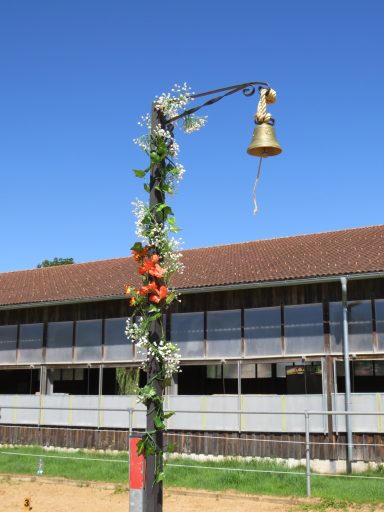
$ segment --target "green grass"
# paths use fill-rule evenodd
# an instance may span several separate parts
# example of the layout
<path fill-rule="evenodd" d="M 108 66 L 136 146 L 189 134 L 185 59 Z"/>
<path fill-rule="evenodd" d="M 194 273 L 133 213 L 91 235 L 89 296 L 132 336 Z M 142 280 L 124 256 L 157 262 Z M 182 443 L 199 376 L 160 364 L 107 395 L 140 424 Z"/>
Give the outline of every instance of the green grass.
<path fill-rule="evenodd" d="M 128 457 L 127 453 L 121 452 L 121 454 L 108 454 L 79 451 L 75 452 L 45 450 L 37 446 L 35 447 L 30 447 L 0 448 L 0 473 L 36 475 L 39 458 L 41 456 L 43 463 L 43 477 L 62 477 L 77 480 L 99 481 L 115 483 L 127 483 L 128 477 Z M 13 455 L 16 454 L 28 454 L 28 456 L 24 455 Z M 76 460 L 71 459 L 70 457 L 76 458 Z M 58 458 L 52 458 L 53 455 Z"/>
<path fill-rule="evenodd" d="M 170 464 L 196 466 L 234 468 L 263 471 L 279 471 L 279 474 L 229 471 L 173 467 L 169 464 L 166 472 L 168 485 L 193 488 L 202 488 L 215 491 L 230 490 L 251 494 L 287 496 L 306 496 L 306 487 L 305 468 L 301 467 L 290 470 L 286 466 L 271 462 L 254 461 L 245 463 L 232 461 L 208 462 L 187 461 L 183 460 L 172 460 Z M 370 476 L 383 478 L 383 480 L 350 478 L 339 476 L 328 477 L 312 473 L 311 484 L 313 497 L 335 500 L 342 500 L 347 502 L 368 503 L 384 501 L 384 471 L 378 470 L 363 473 L 359 476 Z"/>
<path fill-rule="evenodd" d="M 244 462 L 231 460 L 217 461 L 198 461 L 183 459 L 171 459 L 166 467 L 166 486 L 210 490 L 219 492 L 225 490 L 251 494 L 286 496 L 306 496 L 306 488 L 305 469 L 301 467 L 290 470 L 284 465 L 271 462 L 256 461 Z M 100 481 L 126 485 L 128 477 L 127 453 L 113 454 L 80 451 L 76 452 L 56 451 L 48 451 L 38 447 L 17 447 L 13 448 L 0 448 L 0 473 L 36 475 L 39 457 L 43 457 L 43 477 L 61 477 L 86 481 Z M 381 477 L 383 480 L 334 477 L 329 477 L 312 474 L 312 496 L 323 498 L 323 504 L 328 500 L 338 500 L 359 503 L 376 503 L 384 500 L 384 471 L 384 470 L 366 472 L 360 476 Z M 223 471 L 215 468 L 244 469 L 249 471 Z M 279 471 L 276 475 L 269 471 Z M 69 458 L 74 456 L 76 460 Z"/>

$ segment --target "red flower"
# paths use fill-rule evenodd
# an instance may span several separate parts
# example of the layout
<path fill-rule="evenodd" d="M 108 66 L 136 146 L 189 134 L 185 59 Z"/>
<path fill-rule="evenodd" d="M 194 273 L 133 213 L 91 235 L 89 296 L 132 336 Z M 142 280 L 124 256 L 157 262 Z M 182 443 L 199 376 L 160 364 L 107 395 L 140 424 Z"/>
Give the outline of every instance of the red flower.
<path fill-rule="evenodd" d="M 155 282 L 152 282 L 145 286 L 141 286 L 141 287 L 137 289 L 137 291 L 140 295 L 144 296 L 150 293 L 155 293 L 158 291 L 157 286 Z"/>
<path fill-rule="evenodd" d="M 154 290 L 155 292 L 155 294 L 151 294 L 149 297 L 149 301 L 150 301 L 157 304 L 161 300 L 166 298 L 168 294 L 167 293 L 167 288 L 164 286 L 162 286 L 158 289 Z"/>
<path fill-rule="evenodd" d="M 167 271 L 159 266 L 158 262 L 160 257 L 156 254 L 152 255 L 150 259 L 145 259 L 141 267 L 139 267 L 139 272 L 142 276 L 143 275 L 147 273 L 154 277 L 158 278 L 162 278 L 163 276 L 166 272 Z"/>
<path fill-rule="evenodd" d="M 148 254 L 149 246 L 145 245 L 147 246 L 144 246 L 142 251 L 140 251 L 132 250 L 132 253 L 135 260 L 138 261 L 142 260 Z"/>

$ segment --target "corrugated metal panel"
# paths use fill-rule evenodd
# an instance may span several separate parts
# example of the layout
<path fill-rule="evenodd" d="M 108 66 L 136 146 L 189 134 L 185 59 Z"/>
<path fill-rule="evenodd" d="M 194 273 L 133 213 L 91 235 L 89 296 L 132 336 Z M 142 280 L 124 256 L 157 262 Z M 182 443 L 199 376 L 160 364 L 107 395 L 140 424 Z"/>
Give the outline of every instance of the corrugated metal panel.
<path fill-rule="evenodd" d="M 284 433 L 305 433 L 304 418 L 304 411 L 323 411 L 322 395 L 291 395 L 287 396 L 243 395 L 239 402 L 238 395 L 212 396 L 167 396 L 165 402 L 165 409 L 176 411 L 176 415 L 169 419 L 168 428 L 172 430 L 221 431 L 232 431 Z M 0 395 L 1 424 L 35 424 L 82 427 L 129 428 L 130 414 L 128 409 L 135 409 L 131 417 L 133 429 L 145 427 L 146 411 L 142 404 L 137 404 L 136 396 L 105 396 L 101 397 L 76 395 L 51 395 L 41 397 L 37 395 Z M 352 410 L 356 412 L 382 413 L 376 416 L 352 416 L 353 432 L 364 432 L 381 433 L 384 429 L 384 394 L 353 394 L 352 399 Z M 310 416 L 310 430 L 314 433 L 324 433 L 324 417 L 320 414 Z M 345 432 L 345 417 L 340 415 L 334 418 L 335 431 Z M 334 397 L 334 409 L 344 411 L 344 395 L 339 394 Z M 98 411 L 99 406 L 107 410 Z"/>
<path fill-rule="evenodd" d="M 39 424 L 39 396 L 35 395 L 1 395 L 0 399 L 1 409 L 1 423 L 6 424 Z"/>

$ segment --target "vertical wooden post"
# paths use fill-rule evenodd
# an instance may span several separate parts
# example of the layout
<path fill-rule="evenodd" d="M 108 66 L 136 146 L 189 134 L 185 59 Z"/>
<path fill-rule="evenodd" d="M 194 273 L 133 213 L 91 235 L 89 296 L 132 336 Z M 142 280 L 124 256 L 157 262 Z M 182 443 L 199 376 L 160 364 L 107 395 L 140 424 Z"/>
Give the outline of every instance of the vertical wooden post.
<path fill-rule="evenodd" d="M 155 476 L 156 466 L 162 465 L 162 461 L 157 461 L 158 454 L 155 454 L 146 456 L 145 473 L 145 512 L 162 512 L 163 508 L 163 486 L 162 481 L 156 483 Z M 164 194 L 156 188 L 159 178 L 162 163 L 151 165 L 150 176 L 150 196 L 149 205 L 151 209 L 164 202 Z M 162 396 L 163 390 L 160 382 L 155 378 L 159 371 L 159 364 L 155 357 L 150 355 L 147 368 L 147 382 L 151 382 L 158 396 Z M 163 446 L 163 432 L 155 429 L 154 420 L 156 414 L 154 404 L 150 403 L 147 408 L 147 432 L 152 432 L 157 431 L 154 435 L 157 447 L 162 450 Z M 149 336 L 151 343 L 158 344 L 161 337 L 161 327 L 160 320 L 151 321 Z M 159 125 L 164 129 L 166 126 L 165 119 L 158 110 L 155 109 L 153 104 L 152 108 L 151 129 L 152 133 Z M 156 219 L 160 225 L 163 221 L 161 213 Z"/>

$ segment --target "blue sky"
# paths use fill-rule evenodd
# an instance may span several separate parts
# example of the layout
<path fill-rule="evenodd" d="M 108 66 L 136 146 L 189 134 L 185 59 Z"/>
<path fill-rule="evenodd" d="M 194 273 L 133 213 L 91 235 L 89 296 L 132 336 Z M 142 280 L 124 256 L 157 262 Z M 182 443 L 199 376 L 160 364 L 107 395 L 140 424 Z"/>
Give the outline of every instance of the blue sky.
<path fill-rule="evenodd" d="M 132 139 L 141 133 L 136 121 L 149 110 L 152 97 L 186 80 L 196 93 L 248 81 L 268 81 L 278 92 L 278 102 L 269 109 L 276 119 L 276 132 L 284 154 L 264 161 L 258 192 L 259 214 L 252 216 L 252 188 L 258 161 L 245 153 L 253 128 L 253 117 L 258 98 L 236 94 L 205 110 L 209 122 L 203 130 L 190 136 L 179 134 L 180 160 L 188 170 L 173 204 L 186 248 L 356 227 L 383 223 L 384 172 L 383 135 L 384 102 L 383 29 L 384 4 L 380 0 L 354 1 L 288 1 L 235 3 L 215 0 L 187 2 L 172 0 L 137 2 L 118 0 L 18 0 L 0 3 L 0 145 L 2 250 L 0 254 L 0 271 L 32 268 L 45 258 L 72 257 L 78 262 L 126 256 L 134 240 L 134 219 L 131 213 L 131 200 L 145 195 L 141 183 L 130 170 L 147 164 Z"/>

